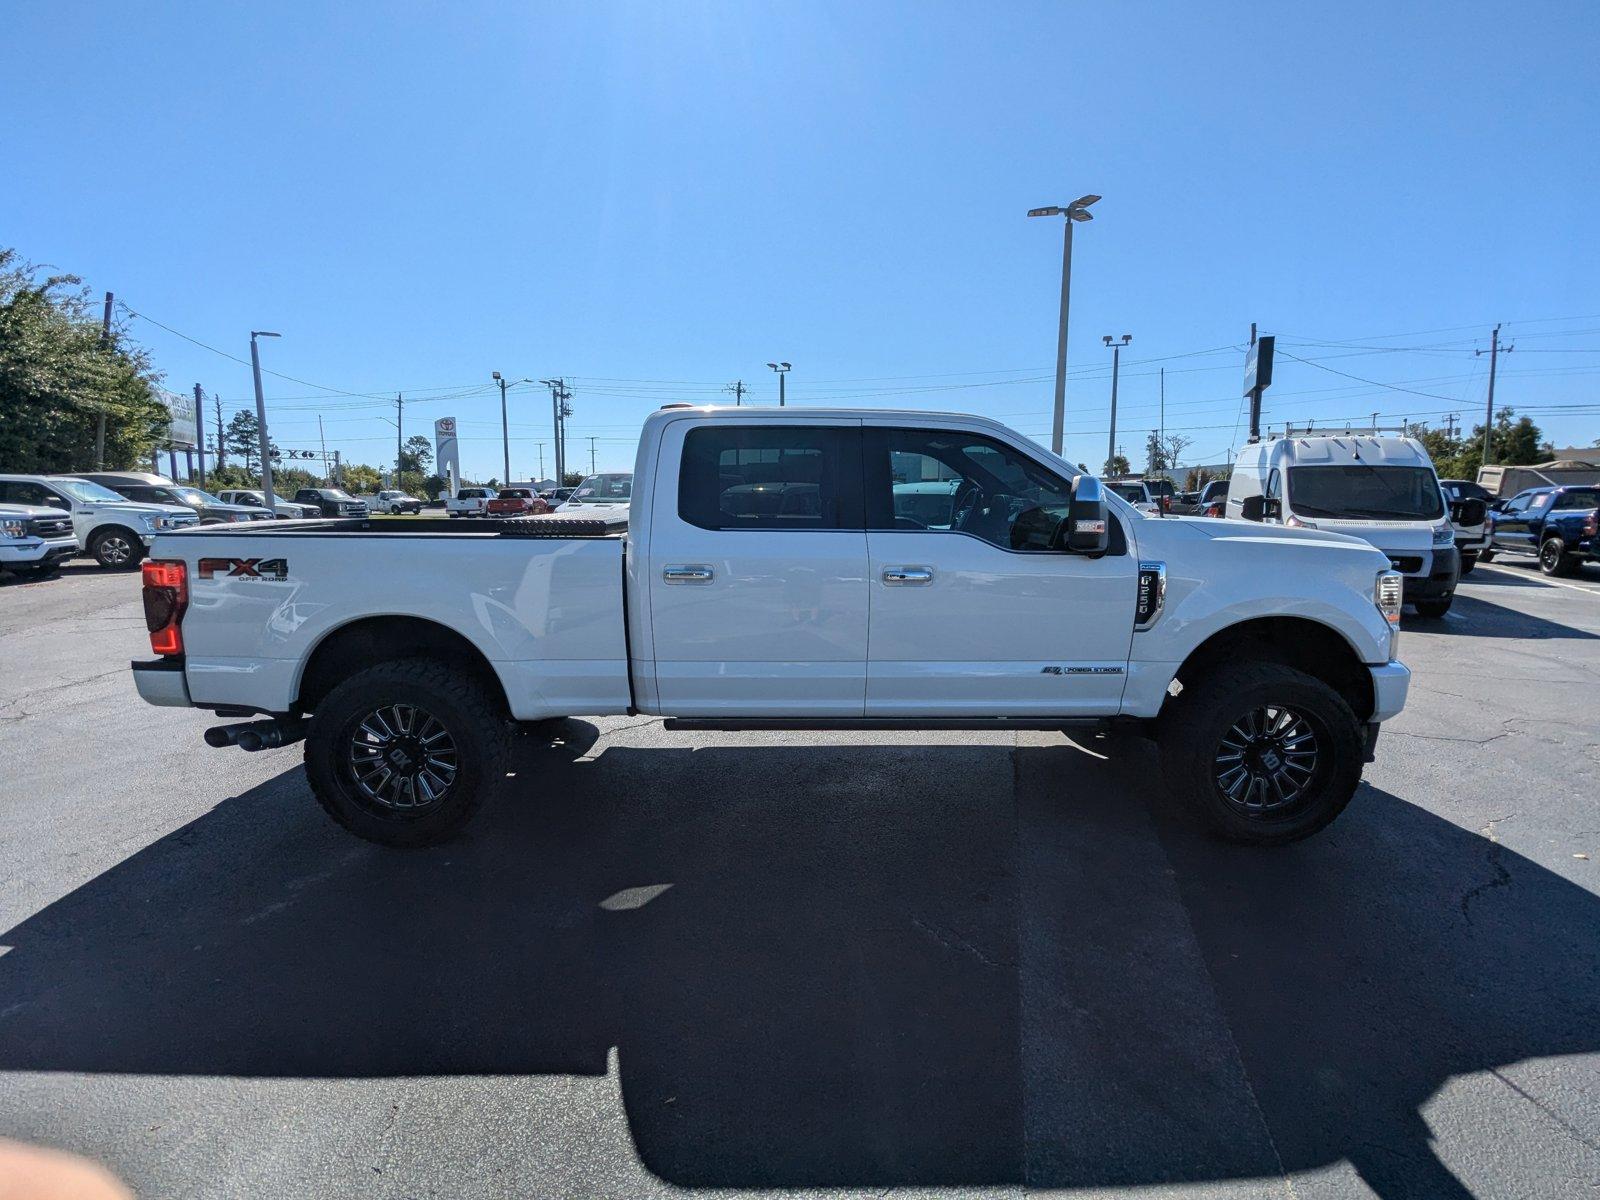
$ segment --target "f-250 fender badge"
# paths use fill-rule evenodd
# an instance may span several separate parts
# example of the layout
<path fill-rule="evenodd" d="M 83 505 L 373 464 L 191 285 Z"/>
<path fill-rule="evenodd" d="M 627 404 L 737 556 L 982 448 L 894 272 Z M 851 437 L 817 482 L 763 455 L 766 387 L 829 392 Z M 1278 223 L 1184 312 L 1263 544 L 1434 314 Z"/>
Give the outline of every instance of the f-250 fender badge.
<path fill-rule="evenodd" d="M 1120 666 L 1060 665 L 1047 665 L 1042 667 L 1040 673 L 1054 675 L 1120 675 L 1124 673 L 1124 668 Z"/>
<path fill-rule="evenodd" d="M 230 578 L 274 580 L 281 581 L 287 579 L 287 560 L 283 558 L 268 559 L 203 558 L 198 561 L 199 578 L 207 580 L 212 579 L 221 573 Z"/>

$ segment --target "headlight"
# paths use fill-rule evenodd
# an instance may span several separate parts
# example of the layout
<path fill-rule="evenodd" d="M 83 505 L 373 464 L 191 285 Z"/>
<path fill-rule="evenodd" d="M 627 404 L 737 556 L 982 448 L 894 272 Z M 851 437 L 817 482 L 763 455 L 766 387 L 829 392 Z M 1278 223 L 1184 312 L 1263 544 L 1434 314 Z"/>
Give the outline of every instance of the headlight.
<path fill-rule="evenodd" d="M 25 536 L 26 530 L 26 520 L 6 520 L 0 522 L 0 534 L 7 537 L 18 538 Z"/>
<path fill-rule="evenodd" d="M 144 514 L 141 518 L 144 525 L 147 530 L 154 530 L 165 528 L 166 519 L 154 514 Z"/>
<path fill-rule="evenodd" d="M 1298 528 L 1317 529 L 1315 523 L 1291 514 L 1285 520 L 1285 525 L 1294 528 Z"/>
<path fill-rule="evenodd" d="M 1390 659 L 1396 658 L 1403 600 L 1403 578 L 1400 573 L 1392 570 L 1379 571 L 1376 577 L 1374 595 L 1375 605 L 1384 616 L 1391 630 Z"/>
<path fill-rule="evenodd" d="M 1435 548 L 1448 547 L 1454 545 L 1454 529 L 1448 522 L 1444 524 L 1434 527 L 1432 543 Z"/>

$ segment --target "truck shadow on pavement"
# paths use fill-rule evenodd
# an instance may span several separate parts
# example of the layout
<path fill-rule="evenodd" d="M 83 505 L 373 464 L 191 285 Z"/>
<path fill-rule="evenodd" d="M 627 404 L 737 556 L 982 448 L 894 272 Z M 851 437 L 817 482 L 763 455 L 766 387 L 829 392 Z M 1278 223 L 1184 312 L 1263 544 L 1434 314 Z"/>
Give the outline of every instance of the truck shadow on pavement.
<path fill-rule="evenodd" d="M 1111 1185 L 1283 1176 L 1347 1159 L 1382 1196 L 1467 1194 L 1433 1155 L 1420 1107 L 1449 1077 L 1544 1056 L 1600 1051 L 1600 898 L 1490 840 L 1370 787 L 1320 838 L 1278 852 L 1216 844 L 1152 793 L 1150 748 L 1138 739 L 1023 746 L 757 744 L 639 748 L 611 746 L 583 721 L 523 739 L 506 794 L 457 845 L 402 854 L 357 843 L 322 818 L 297 767 L 164 837 L 0 937 L 0 1070 L 298 1077 L 606 1073 L 608 1048 L 617 1046 L 623 1104 L 640 1160 L 660 1177 L 682 1186 Z M 1539 1117 L 1594 1145 L 1583 1116 L 1546 1105 Z"/>
<path fill-rule="evenodd" d="M 1457 592 L 1448 617 L 1437 619 L 1403 616 L 1403 630 L 1467 637 L 1537 640 L 1561 639 L 1596 640 L 1600 635 L 1581 628 L 1501 605 L 1475 595 Z"/>

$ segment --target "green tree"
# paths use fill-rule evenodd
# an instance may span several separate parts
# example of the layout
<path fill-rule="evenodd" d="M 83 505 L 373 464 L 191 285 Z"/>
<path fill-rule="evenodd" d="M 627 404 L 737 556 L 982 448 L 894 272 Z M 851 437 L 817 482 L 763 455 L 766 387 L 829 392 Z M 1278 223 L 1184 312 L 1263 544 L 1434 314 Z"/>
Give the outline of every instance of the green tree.
<path fill-rule="evenodd" d="M 224 436 L 224 445 L 227 451 L 243 461 L 247 472 L 254 474 L 259 472 L 260 447 L 259 438 L 259 423 L 255 413 L 247 409 L 241 409 L 234 414 L 227 425 Z M 280 457 L 279 448 L 269 438 L 269 452 L 275 464 Z"/>
<path fill-rule="evenodd" d="M 1107 459 L 1103 467 L 1102 475 L 1110 477 L 1131 475 L 1131 467 L 1129 461 L 1123 453 L 1119 452 Z"/>
<path fill-rule="evenodd" d="M 344 464 L 342 471 L 344 488 L 353 493 L 367 493 L 376 492 L 381 487 L 381 473 L 377 468 L 364 464 Z"/>
<path fill-rule="evenodd" d="M 1147 473 L 1153 475 L 1164 473 L 1168 468 L 1167 450 L 1163 444 L 1157 431 L 1151 430 L 1146 440 Z"/>
<path fill-rule="evenodd" d="M 105 466 L 124 469 L 148 460 L 150 451 L 164 436 L 169 415 L 155 393 L 160 377 L 152 368 L 147 352 L 133 343 L 122 328 L 114 325 L 108 336 L 102 337 L 100 316 L 80 279 L 71 275 L 40 276 L 39 269 L 8 248 L 0 247 L 0 463 L 15 471 L 79 471 L 95 469 L 97 425 L 105 418 Z"/>
<path fill-rule="evenodd" d="M 562 478 L 561 485 L 568 487 L 575 487 L 581 484 L 586 475 L 580 471 L 566 471 Z"/>
<path fill-rule="evenodd" d="M 432 463 L 433 455 L 430 440 L 424 435 L 415 435 L 406 440 L 400 456 L 400 469 L 403 474 L 414 474 L 421 477 Z"/>

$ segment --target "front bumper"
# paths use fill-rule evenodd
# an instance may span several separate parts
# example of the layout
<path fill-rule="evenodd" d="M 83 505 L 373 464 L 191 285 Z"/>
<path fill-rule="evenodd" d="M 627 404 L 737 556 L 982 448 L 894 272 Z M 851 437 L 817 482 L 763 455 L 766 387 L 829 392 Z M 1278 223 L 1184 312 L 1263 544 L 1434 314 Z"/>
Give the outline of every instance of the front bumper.
<path fill-rule="evenodd" d="M 1459 581 L 1460 569 L 1460 552 L 1454 546 L 1447 548 L 1434 550 L 1429 571 L 1426 575 L 1407 575 L 1403 577 L 1403 598 L 1407 603 L 1417 600 L 1442 599 L 1452 595 Z"/>
<path fill-rule="evenodd" d="M 1369 719 L 1371 723 L 1376 724 L 1389 719 L 1398 714 L 1405 706 L 1412 672 L 1401 662 L 1391 662 L 1384 665 L 1368 667 L 1372 676 L 1374 703 L 1374 710 Z"/>
<path fill-rule="evenodd" d="M 1478 553 L 1489 547 L 1487 534 L 1482 534 L 1475 537 L 1467 537 L 1457 536 L 1455 543 L 1456 550 L 1461 554 L 1470 553 Z"/>
<path fill-rule="evenodd" d="M 75 537 L 47 538 L 21 540 L 0 545 L 0 565 L 32 566 L 45 564 L 71 558 L 79 552 Z"/>
<path fill-rule="evenodd" d="M 151 705 L 169 707 L 192 707 L 183 661 L 176 658 L 163 658 L 151 661 L 135 661 L 131 663 L 136 688 L 141 698 Z"/>

